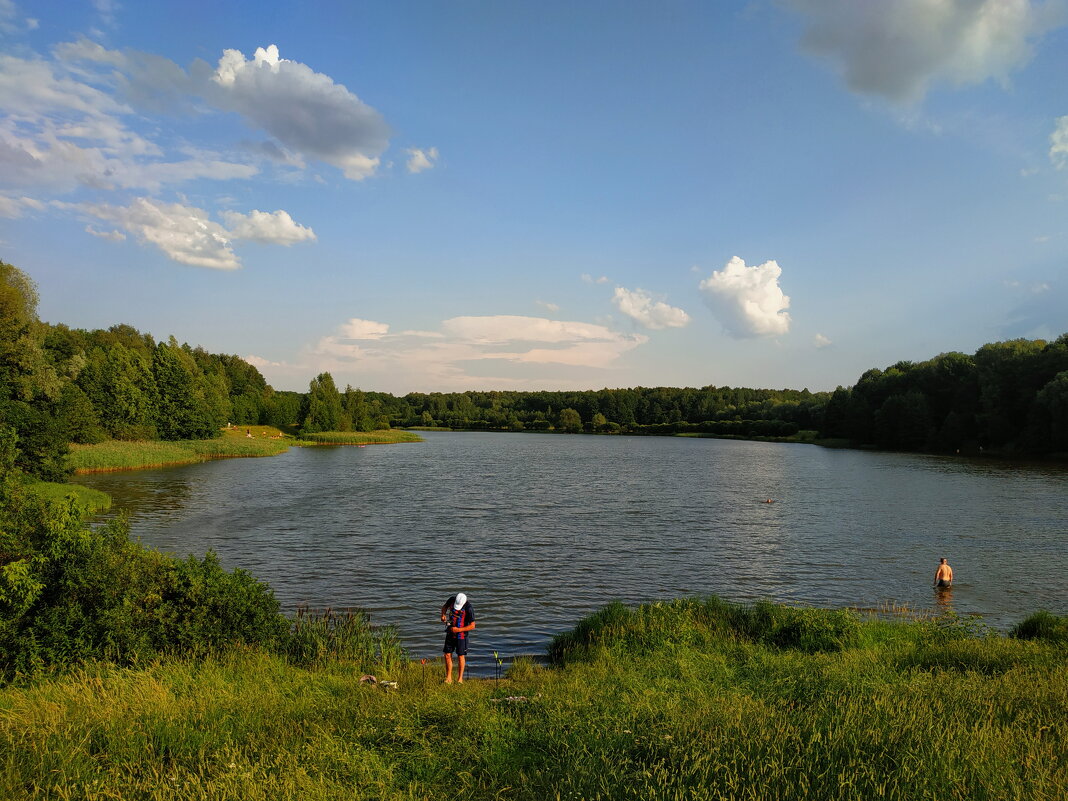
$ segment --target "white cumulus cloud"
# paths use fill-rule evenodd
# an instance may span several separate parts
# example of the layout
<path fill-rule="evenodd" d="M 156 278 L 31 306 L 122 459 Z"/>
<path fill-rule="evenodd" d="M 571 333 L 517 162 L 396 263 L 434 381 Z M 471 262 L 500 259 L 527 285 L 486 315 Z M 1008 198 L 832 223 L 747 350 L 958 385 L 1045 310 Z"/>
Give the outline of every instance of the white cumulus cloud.
<path fill-rule="evenodd" d="M 460 316 L 441 322 L 439 331 L 406 330 L 390 335 L 388 324 L 354 317 L 306 348 L 301 362 L 309 369 L 334 371 L 336 378 L 376 381 L 380 385 L 391 384 L 400 391 L 482 387 L 513 388 L 533 385 L 533 379 L 516 377 L 515 365 L 536 365 L 543 370 L 559 370 L 580 385 L 589 380 L 590 370 L 609 370 L 623 355 L 649 341 L 645 335 L 620 333 L 602 325 L 510 315 Z M 500 371 L 500 375 L 487 374 L 486 370 Z"/>
<path fill-rule="evenodd" d="M 219 107 L 237 112 L 270 134 L 286 148 L 336 166 L 350 179 L 361 180 L 373 174 L 388 143 L 389 130 L 382 116 L 345 87 L 302 63 L 281 58 L 277 46 L 273 44 L 266 48 L 258 48 L 251 59 L 246 59 L 240 50 L 226 49 L 212 78 L 216 88 L 208 98 Z"/>
<path fill-rule="evenodd" d="M 748 268 L 741 258 L 733 257 L 722 270 L 713 272 L 710 277 L 700 282 L 699 287 L 706 302 L 729 333 L 738 338 L 745 338 L 784 334 L 788 331 L 791 319 L 787 311 L 791 300 L 782 291 L 778 283 L 782 270 L 774 260 Z"/>
<path fill-rule="evenodd" d="M 247 214 L 231 211 L 224 211 L 221 215 L 230 229 L 231 236 L 235 239 L 249 240 L 265 244 L 276 244 L 287 246 L 306 240 L 316 240 L 316 235 L 312 229 L 296 223 L 286 211 L 264 212 L 256 209 Z"/>
<path fill-rule="evenodd" d="M 830 346 L 833 342 L 827 337 L 820 333 L 816 333 L 814 337 L 814 344 L 817 349 L 821 349 Z"/>
<path fill-rule="evenodd" d="M 210 220 L 205 210 L 176 203 L 170 205 L 147 198 L 138 198 L 126 207 L 113 206 L 105 204 L 86 204 L 79 207 L 86 213 L 119 226 L 143 242 L 156 246 L 170 258 L 181 263 L 208 268 L 230 270 L 239 268 L 241 263 L 231 249 L 229 233 L 220 224 Z"/>
<path fill-rule="evenodd" d="M 407 150 L 409 157 L 407 163 L 407 170 L 411 173 L 417 173 L 431 169 L 435 166 L 439 155 L 437 147 L 432 147 L 426 150 L 415 148 L 411 148 Z"/>
<path fill-rule="evenodd" d="M 616 287 L 612 301 L 621 312 L 647 329 L 654 330 L 683 327 L 689 323 L 690 317 L 684 310 L 653 299 L 650 294 L 640 288 L 632 291 L 621 287 Z"/>
<path fill-rule="evenodd" d="M 1034 42 L 1045 32 L 1061 22 L 1060 2 L 1035 3 L 1030 0 L 785 0 L 809 21 L 803 40 L 804 47 L 837 63 L 849 88 L 860 93 L 880 95 L 895 102 L 920 101 L 934 82 L 944 82 L 958 86 L 981 83 L 989 79 L 1002 81 L 1031 58 Z"/>

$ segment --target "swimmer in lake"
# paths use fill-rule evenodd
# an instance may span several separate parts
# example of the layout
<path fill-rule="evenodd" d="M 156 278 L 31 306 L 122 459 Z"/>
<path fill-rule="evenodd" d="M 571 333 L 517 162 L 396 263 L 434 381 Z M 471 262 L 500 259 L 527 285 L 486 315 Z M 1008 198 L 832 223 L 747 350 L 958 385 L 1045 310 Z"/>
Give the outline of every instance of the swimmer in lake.
<path fill-rule="evenodd" d="M 951 587 L 953 580 L 953 571 L 946 558 L 942 557 L 940 561 L 934 577 L 934 585 L 936 588 L 943 589 Z"/>

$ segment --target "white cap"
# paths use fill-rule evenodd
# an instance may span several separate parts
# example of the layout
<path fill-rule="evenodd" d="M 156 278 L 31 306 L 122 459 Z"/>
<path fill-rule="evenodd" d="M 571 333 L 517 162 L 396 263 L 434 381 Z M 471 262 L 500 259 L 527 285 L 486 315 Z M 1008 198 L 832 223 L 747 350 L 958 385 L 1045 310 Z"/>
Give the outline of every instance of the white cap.
<path fill-rule="evenodd" d="M 455 597 L 453 609 L 460 610 L 466 604 L 467 600 L 467 596 L 463 593 L 458 593 Z"/>

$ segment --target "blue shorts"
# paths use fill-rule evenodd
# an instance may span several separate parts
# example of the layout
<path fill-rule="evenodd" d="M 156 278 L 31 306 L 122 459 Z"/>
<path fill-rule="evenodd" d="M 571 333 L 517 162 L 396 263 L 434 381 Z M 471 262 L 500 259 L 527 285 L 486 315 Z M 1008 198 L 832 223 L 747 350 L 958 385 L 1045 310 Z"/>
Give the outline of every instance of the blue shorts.
<path fill-rule="evenodd" d="M 443 653 L 451 653 L 454 651 L 459 656 L 464 656 L 467 654 L 468 640 L 466 637 L 459 637 L 455 634 L 447 632 L 444 645 Z"/>

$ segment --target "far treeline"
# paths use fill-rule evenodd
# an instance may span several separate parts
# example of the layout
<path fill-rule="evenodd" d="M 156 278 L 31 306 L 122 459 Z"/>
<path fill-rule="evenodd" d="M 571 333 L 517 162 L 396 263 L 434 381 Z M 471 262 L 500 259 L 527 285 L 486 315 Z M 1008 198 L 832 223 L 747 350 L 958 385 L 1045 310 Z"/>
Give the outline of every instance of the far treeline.
<path fill-rule="evenodd" d="M 919 363 L 902 361 L 884 370 L 867 370 L 854 387 L 825 392 L 720 387 L 688 388 L 639 388 L 557 392 L 498 391 L 394 395 L 354 390 L 338 391 L 329 372 L 315 377 L 302 403 L 302 423 L 307 430 L 359 428 L 361 411 L 371 407 L 394 427 L 443 427 L 466 430 L 559 431 L 573 433 L 690 434 L 748 438 L 838 440 L 843 444 L 905 451 L 977 453 L 981 450 L 1013 454 L 1068 454 L 1068 333 L 1051 342 L 1021 339 L 985 345 L 972 355 L 950 352 Z"/>
<path fill-rule="evenodd" d="M 254 366 L 235 355 L 214 354 L 170 339 L 164 343 L 125 324 L 94 332 L 39 321 L 35 284 L 18 269 L 0 261 L 0 426 L 10 427 L 18 437 L 18 468 L 42 479 L 57 480 L 65 476 L 68 444 L 120 440 L 175 440 L 212 438 L 229 424 L 286 426 L 307 433 L 409 427 L 613 434 L 698 434 L 744 438 L 835 439 L 845 444 L 912 451 L 1047 454 L 1068 452 L 1068 333 L 1054 341 L 1016 340 L 985 345 L 972 355 L 951 352 L 920 363 L 904 362 L 864 373 L 854 387 L 825 392 L 718 387 L 609 389 L 561 392 L 509 392 L 411 393 L 401 397 L 347 387 L 340 391 L 329 372 L 314 377 L 307 393 L 273 390 Z"/>

